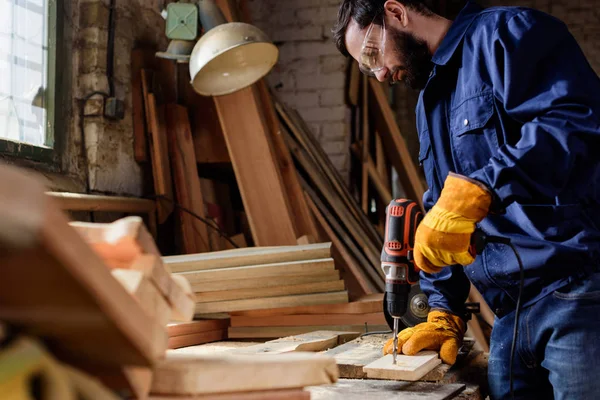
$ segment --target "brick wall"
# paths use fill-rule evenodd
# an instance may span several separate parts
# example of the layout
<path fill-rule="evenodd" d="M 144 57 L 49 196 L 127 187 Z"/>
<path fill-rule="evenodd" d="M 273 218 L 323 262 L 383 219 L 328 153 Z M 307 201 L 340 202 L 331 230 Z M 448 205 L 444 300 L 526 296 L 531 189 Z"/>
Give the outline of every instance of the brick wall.
<path fill-rule="evenodd" d="M 252 22 L 265 31 L 280 49 L 280 59 L 278 64 L 267 78 L 270 85 L 287 104 L 297 109 L 309 124 L 337 169 L 347 178 L 349 169 L 349 134 L 348 109 L 345 104 L 346 60 L 337 50 L 331 38 L 331 30 L 336 20 L 338 6 L 341 0 L 247 0 Z"/>

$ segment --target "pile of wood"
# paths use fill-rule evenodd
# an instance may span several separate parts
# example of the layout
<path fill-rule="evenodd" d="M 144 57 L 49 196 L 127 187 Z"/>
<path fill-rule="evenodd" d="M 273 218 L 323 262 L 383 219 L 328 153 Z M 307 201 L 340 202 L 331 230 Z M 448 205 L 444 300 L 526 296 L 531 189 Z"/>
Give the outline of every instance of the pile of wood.
<path fill-rule="evenodd" d="M 320 330 L 354 332 L 362 333 L 389 330 L 383 314 L 383 295 L 371 295 L 351 303 L 343 304 L 305 306 L 288 307 L 231 313 L 231 326 L 229 330 L 229 338 L 233 339 L 262 338 L 277 338 L 307 333 Z"/>
<path fill-rule="evenodd" d="M 196 315 L 200 316 L 206 314 L 285 307 L 320 304 L 348 303 L 348 294 L 331 257 L 331 243 L 311 245 L 260 247 L 190 255 L 164 257 L 163 260 L 176 275 L 183 277 L 190 282 L 196 301 Z"/>

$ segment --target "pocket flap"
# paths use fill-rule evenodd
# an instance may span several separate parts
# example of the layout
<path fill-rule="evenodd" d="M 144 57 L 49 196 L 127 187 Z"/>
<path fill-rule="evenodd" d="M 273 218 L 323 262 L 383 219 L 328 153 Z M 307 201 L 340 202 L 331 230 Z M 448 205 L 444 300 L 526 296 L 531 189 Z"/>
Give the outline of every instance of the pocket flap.
<path fill-rule="evenodd" d="M 451 110 L 450 126 L 451 132 L 455 135 L 461 135 L 469 131 L 485 126 L 493 114 L 493 95 L 490 93 L 486 93 L 463 101 L 460 105 Z"/>
<path fill-rule="evenodd" d="M 419 134 L 420 147 L 419 156 L 419 163 L 422 163 L 429 155 L 430 150 L 431 152 L 431 145 L 429 136 L 428 131 L 425 131 Z"/>

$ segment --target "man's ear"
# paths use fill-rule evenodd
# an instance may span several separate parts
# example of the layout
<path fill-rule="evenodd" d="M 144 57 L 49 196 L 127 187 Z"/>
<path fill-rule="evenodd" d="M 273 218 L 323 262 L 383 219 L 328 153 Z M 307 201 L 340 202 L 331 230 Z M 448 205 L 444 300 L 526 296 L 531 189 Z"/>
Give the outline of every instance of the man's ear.
<path fill-rule="evenodd" d="M 399 23 L 401 27 L 406 28 L 409 19 L 407 9 L 405 5 L 395 0 L 388 0 L 384 5 L 384 9 L 387 17 L 392 19 L 398 23 Z"/>

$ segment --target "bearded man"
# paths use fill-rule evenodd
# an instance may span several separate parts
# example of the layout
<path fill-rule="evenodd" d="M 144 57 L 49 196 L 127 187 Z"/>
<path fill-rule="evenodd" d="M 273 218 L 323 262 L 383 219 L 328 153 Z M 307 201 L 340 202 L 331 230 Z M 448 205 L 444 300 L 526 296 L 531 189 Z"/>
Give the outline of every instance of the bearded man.
<path fill-rule="evenodd" d="M 492 399 L 508 398 L 511 393 L 517 398 L 600 399 L 600 81 L 565 24 L 551 16 L 532 9 L 516 7 L 483 8 L 469 1 L 453 22 L 433 12 L 418 0 L 343 0 L 333 36 L 340 51 L 358 61 L 361 71 L 383 82 L 403 82 L 420 92 L 416 113 L 420 147 L 419 157 L 429 188 L 423 197 L 427 213 L 416 233 L 414 259 L 421 271 L 421 285 L 432 309 L 426 322 L 399 333 L 399 351 L 410 356 L 424 349 L 436 349 L 444 362 L 453 365 L 466 328 L 465 302 L 472 281 L 496 315 L 492 336 L 488 372 Z M 469 252 L 471 236 L 477 228 L 487 235 L 508 238 L 522 259 L 522 270 L 513 249 L 505 244 L 488 244 L 479 257 Z M 518 333 L 511 361 L 513 332 Z"/>

